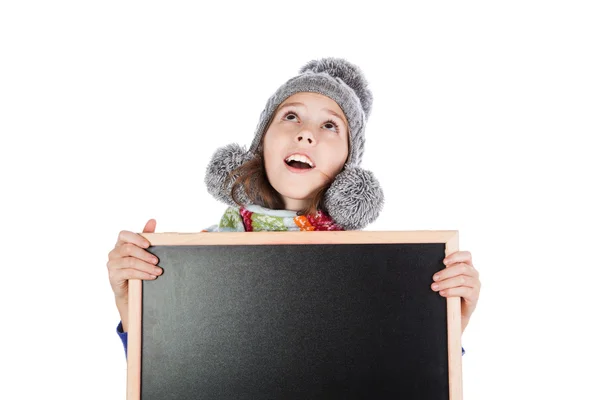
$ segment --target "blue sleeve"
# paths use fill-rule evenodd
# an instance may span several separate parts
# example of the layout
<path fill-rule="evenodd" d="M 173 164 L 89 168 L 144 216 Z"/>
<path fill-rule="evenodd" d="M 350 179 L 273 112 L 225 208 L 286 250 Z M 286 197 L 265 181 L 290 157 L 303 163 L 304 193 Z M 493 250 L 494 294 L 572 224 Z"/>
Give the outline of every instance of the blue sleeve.
<path fill-rule="evenodd" d="M 465 353 L 465 351 L 463 347 L 462 349 L 462 355 L 466 354 Z"/>
<path fill-rule="evenodd" d="M 128 334 L 127 332 L 123 332 L 122 321 L 120 321 L 118 325 L 116 330 L 122 342 L 124 347 L 125 353 L 126 359 L 127 357 L 127 340 Z"/>

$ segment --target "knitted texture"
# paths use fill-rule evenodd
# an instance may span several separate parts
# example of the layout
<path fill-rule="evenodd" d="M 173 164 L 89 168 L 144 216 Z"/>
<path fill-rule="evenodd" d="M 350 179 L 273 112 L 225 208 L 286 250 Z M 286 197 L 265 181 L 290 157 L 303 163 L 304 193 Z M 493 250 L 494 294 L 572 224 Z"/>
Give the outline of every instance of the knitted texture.
<path fill-rule="evenodd" d="M 249 152 L 255 153 L 274 112 L 280 104 L 293 94 L 301 92 L 312 92 L 321 94 L 330 98 L 336 102 L 343 111 L 349 124 L 350 146 L 349 156 L 346 165 L 359 165 L 362 160 L 365 144 L 365 132 L 366 122 L 371 111 L 373 100 L 372 92 L 368 88 L 368 84 L 363 74 L 358 67 L 343 59 L 329 57 L 318 60 L 312 60 L 300 69 L 300 75 L 290 79 L 284 84 L 269 98 L 265 107 L 261 114 Z"/>

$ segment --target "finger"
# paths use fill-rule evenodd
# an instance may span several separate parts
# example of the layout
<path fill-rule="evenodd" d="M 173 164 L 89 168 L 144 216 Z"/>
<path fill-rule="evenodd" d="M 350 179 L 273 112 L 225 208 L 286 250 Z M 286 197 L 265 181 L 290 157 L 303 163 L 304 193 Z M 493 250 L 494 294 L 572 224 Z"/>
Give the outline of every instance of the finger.
<path fill-rule="evenodd" d="M 150 219 L 146 224 L 144 228 L 143 229 L 143 233 L 152 233 L 155 231 L 156 225 L 156 220 L 154 219 Z"/>
<path fill-rule="evenodd" d="M 158 258 L 154 255 L 146 250 L 139 247 L 130 243 L 126 243 L 120 247 L 114 250 L 119 254 L 119 257 L 134 257 L 141 260 L 151 263 L 155 264 L 158 262 Z"/>
<path fill-rule="evenodd" d="M 142 236 L 136 233 L 129 231 L 123 230 L 118 234 L 118 239 L 114 247 L 119 247 L 126 243 L 132 243 L 142 248 L 147 248 L 150 244 L 148 240 Z"/>
<path fill-rule="evenodd" d="M 456 287 L 463 287 L 461 286 L 467 287 L 476 288 L 478 284 L 478 280 L 473 277 L 464 275 L 458 275 L 460 276 L 453 277 L 442 281 L 436 282 L 431 285 L 432 290 L 437 291 L 441 291 L 446 289 L 450 289 Z"/>
<path fill-rule="evenodd" d="M 127 243 L 119 248 L 121 257 L 132 257 L 140 260 L 150 264 L 156 265 L 159 261 L 157 257 L 153 254 L 144 249 L 138 247 L 130 243 Z"/>
<path fill-rule="evenodd" d="M 472 266 L 465 263 L 458 263 L 460 264 L 455 264 L 444 269 L 438 272 L 433 276 L 433 280 L 437 282 L 456 276 L 461 275 L 466 275 L 476 277 L 478 277 L 478 273 L 476 269 Z"/>
<path fill-rule="evenodd" d="M 468 251 L 458 251 L 449 255 L 444 258 L 443 263 L 448 266 L 457 263 L 465 263 L 470 265 L 473 266 L 471 253 Z"/>
<path fill-rule="evenodd" d="M 456 287 L 458 288 L 447 289 L 439 292 L 441 296 L 446 297 L 461 297 L 466 299 L 464 300 L 471 302 L 475 302 L 477 298 L 477 293 L 473 288 L 465 287 Z"/>
<path fill-rule="evenodd" d="M 114 248 L 109 252 L 108 256 L 109 260 L 132 256 L 150 263 L 157 263 L 158 259 L 152 254 L 146 250 L 141 248 L 134 244 L 127 242 L 121 245 Z"/>
<path fill-rule="evenodd" d="M 131 279 L 152 280 L 156 279 L 157 275 L 151 274 L 135 269 L 131 269 L 125 268 L 127 269 L 118 269 L 109 271 L 110 279 L 112 281 L 122 281 Z"/>
<path fill-rule="evenodd" d="M 155 265 L 133 257 L 126 257 L 110 260 L 106 263 L 109 270 L 127 269 L 135 269 L 148 274 L 158 275 L 162 275 L 162 268 Z"/>

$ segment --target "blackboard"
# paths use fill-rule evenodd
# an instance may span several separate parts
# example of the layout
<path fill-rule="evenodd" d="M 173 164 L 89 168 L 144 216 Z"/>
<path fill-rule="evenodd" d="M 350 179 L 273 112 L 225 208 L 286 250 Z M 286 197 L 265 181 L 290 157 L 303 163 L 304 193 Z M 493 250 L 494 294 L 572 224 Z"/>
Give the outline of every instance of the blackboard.
<path fill-rule="evenodd" d="M 155 400 L 180 399 L 462 399 L 460 298 L 444 298 L 430 289 L 433 274 L 443 268 L 443 257 L 458 250 L 458 231 L 404 231 L 386 232 L 348 231 L 344 232 L 286 232 L 142 233 L 152 243 L 148 251 L 158 257 L 164 273 L 153 281 L 130 280 L 129 284 L 128 399 Z"/>

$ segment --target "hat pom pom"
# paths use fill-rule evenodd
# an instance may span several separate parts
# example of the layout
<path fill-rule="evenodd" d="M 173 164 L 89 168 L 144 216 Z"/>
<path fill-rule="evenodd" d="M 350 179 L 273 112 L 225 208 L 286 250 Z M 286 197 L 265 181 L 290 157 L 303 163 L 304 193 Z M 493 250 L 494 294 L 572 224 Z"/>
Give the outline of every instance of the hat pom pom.
<path fill-rule="evenodd" d="M 227 180 L 230 173 L 240 166 L 254 157 L 254 155 L 248 152 L 242 147 L 237 144 L 230 144 L 216 150 L 211 159 L 206 170 L 205 180 L 204 181 L 210 194 L 218 200 L 235 207 L 237 205 L 231 195 L 231 190 L 237 176 L 233 174 L 232 179 Z M 251 204 L 244 190 L 240 187 L 236 194 L 238 198 L 243 204 Z"/>
<path fill-rule="evenodd" d="M 324 206 L 328 214 L 333 218 L 335 222 L 346 230 L 359 230 L 376 220 L 383 207 L 384 201 L 383 191 L 378 181 L 372 172 L 368 171 L 356 166 L 347 166 L 343 171 L 338 174 L 330 187 L 326 192 L 324 198 Z"/>
<path fill-rule="evenodd" d="M 354 90 L 361 102 L 366 118 L 370 116 L 373 100 L 373 96 L 371 91 L 368 87 L 368 83 L 364 74 L 359 67 L 342 58 L 328 57 L 315 60 L 311 60 L 302 67 L 299 72 L 302 73 L 309 71 L 316 73 L 324 72 L 330 75 L 334 78 L 339 78 L 347 85 Z"/>

